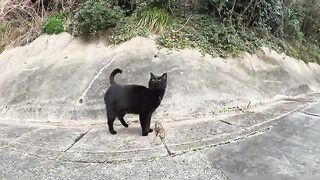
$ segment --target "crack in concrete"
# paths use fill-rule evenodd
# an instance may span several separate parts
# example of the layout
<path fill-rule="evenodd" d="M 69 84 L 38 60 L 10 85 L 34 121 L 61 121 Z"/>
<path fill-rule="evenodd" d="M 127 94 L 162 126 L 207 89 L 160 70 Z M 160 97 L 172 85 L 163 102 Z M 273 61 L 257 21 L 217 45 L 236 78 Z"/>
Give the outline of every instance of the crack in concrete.
<path fill-rule="evenodd" d="M 301 113 L 306 115 L 315 117 L 320 118 L 320 115 L 319 114 L 311 113 L 306 111 L 302 111 Z"/>
<path fill-rule="evenodd" d="M 317 101 L 305 99 L 301 99 L 297 98 L 298 99 L 292 98 L 284 98 L 281 100 L 285 101 L 294 102 L 308 102 L 313 103 L 311 102 L 315 102 Z"/>
<path fill-rule="evenodd" d="M 26 152 L 27 151 L 22 151 L 18 149 L 7 146 L 4 146 L 0 147 L 0 149 L 4 149 L 8 150 L 8 149 L 19 153 L 26 154 L 30 156 L 31 156 L 41 159 L 53 161 L 56 159 L 54 158 L 50 158 L 47 156 L 42 156 L 38 154 L 34 153 Z"/>
<path fill-rule="evenodd" d="M 92 127 L 90 128 L 85 132 L 79 135 L 69 147 L 62 152 L 66 152 L 70 149 L 81 139 L 92 129 Z"/>
<path fill-rule="evenodd" d="M 227 145 L 232 143 L 236 143 L 245 140 L 254 136 L 260 135 L 265 133 L 270 130 L 271 130 L 271 128 L 279 124 L 281 122 L 277 122 L 276 124 L 270 126 L 257 131 L 255 131 L 251 133 L 231 139 L 218 143 L 214 144 L 208 145 L 201 147 L 193 149 L 193 151 L 201 150 L 205 150 L 214 147 L 219 147 Z M 180 155 L 184 153 L 178 154 L 178 153 L 175 155 Z"/>
<path fill-rule="evenodd" d="M 228 180 L 230 180 L 229 176 L 227 176 L 227 173 L 226 173 L 220 168 L 216 165 L 212 163 L 212 166 L 218 171 L 220 171 L 220 175 Z"/>
<path fill-rule="evenodd" d="M 227 121 L 223 120 L 219 120 L 219 121 L 229 125 L 233 125 L 233 124 Z"/>
<path fill-rule="evenodd" d="M 232 143 L 236 143 L 249 138 L 263 134 L 267 132 L 273 128 L 275 126 L 282 122 L 284 120 L 279 120 L 281 121 L 276 122 L 273 124 L 264 128 L 258 130 L 244 135 L 242 136 L 236 137 L 219 143 L 208 145 L 207 145 L 193 149 L 193 151 L 199 150 L 203 150 L 208 149 L 212 147 L 218 147 L 230 144 Z M 176 155 L 182 155 L 177 153 Z M 288 113 L 287 115 L 289 115 Z M 187 152 L 186 150 L 185 152 Z"/>
<path fill-rule="evenodd" d="M 83 101 L 83 100 L 89 90 L 94 82 L 100 75 L 104 69 L 110 66 L 115 59 L 116 59 L 117 55 L 115 55 L 109 62 L 109 63 L 100 69 L 98 73 L 91 81 L 89 85 L 85 91 L 84 91 L 82 95 L 79 99 L 79 103 L 81 103 L 82 105 Z"/>

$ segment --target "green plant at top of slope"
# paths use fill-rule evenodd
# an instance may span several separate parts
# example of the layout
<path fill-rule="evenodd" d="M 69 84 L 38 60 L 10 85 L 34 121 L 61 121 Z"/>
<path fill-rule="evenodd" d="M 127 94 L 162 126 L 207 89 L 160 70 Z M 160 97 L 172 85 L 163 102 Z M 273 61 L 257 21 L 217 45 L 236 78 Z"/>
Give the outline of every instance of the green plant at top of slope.
<path fill-rule="evenodd" d="M 66 18 L 66 16 L 64 14 L 60 13 L 54 13 L 50 15 L 43 21 L 42 26 L 42 31 L 47 34 L 51 35 L 52 34 L 56 34 L 60 33 L 64 31 L 64 25 Z"/>
<path fill-rule="evenodd" d="M 111 33 L 111 35 L 107 37 L 107 44 L 116 45 L 129 40 L 132 38 L 137 36 L 146 37 L 149 35 L 150 31 L 147 27 L 141 27 L 139 26 L 135 17 L 126 17 L 121 19 L 120 19 L 115 28 L 112 28 Z"/>
<path fill-rule="evenodd" d="M 304 35 L 302 31 L 301 32 L 301 28 L 303 21 L 304 14 L 294 9 L 286 8 L 285 7 L 284 16 L 283 35 L 285 36 L 284 38 L 293 41 L 291 40 L 295 40 L 301 42 L 302 42 L 304 38 Z"/>
<path fill-rule="evenodd" d="M 263 40 L 258 38 L 254 32 L 244 28 L 238 28 L 231 26 L 227 23 L 222 23 L 207 15 L 195 15 L 190 22 L 184 26 L 182 20 L 176 22 L 179 23 L 174 23 L 171 28 L 167 28 L 162 34 L 161 32 L 159 36 L 156 41 L 161 45 L 168 48 L 174 48 L 181 49 L 189 47 L 195 48 L 200 50 L 205 53 L 213 55 L 219 55 L 223 56 L 230 55 L 235 55 L 241 51 L 245 51 L 252 52 L 267 43 Z"/>
<path fill-rule="evenodd" d="M 159 32 L 163 30 L 167 27 L 171 25 L 173 22 L 173 21 L 170 15 L 163 9 L 155 7 L 151 9 L 147 7 L 140 10 L 137 14 L 137 18 L 139 21 L 138 23 L 140 26 L 149 28 L 151 31 L 155 32 Z"/>
<path fill-rule="evenodd" d="M 124 17 L 120 19 L 115 27 L 111 29 L 111 35 L 107 39 L 108 44 L 119 44 L 137 36 L 147 37 L 151 32 L 156 33 L 162 32 L 163 30 L 171 25 L 173 21 L 170 15 L 163 9 L 157 7 L 151 8 L 147 4 L 138 8 L 136 13 L 132 16 Z"/>
<path fill-rule="evenodd" d="M 79 8 L 77 8 L 73 17 L 73 20 L 71 24 L 72 28 L 72 34 L 80 36 L 85 38 L 96 35 L 98 32 L 107 30 L 116 26 L 117 22 L 124 16 L 123 11 L 118 7 L 112 5 L 109 1 L 103 0 L 89 0 L 81 5 Z"/>
<path fill-rule="evenodd" d="M 314 44 L 310 43 L 302 43 L 298 41 L 294 41 L 296 42 L 288 42 L 284 43 L 284 51 L 287 55 L 292 57 L 295 58 L 303 60 L 306 63 L 311 62 L 315 62 L 320 63 L 320 47 Z"/>

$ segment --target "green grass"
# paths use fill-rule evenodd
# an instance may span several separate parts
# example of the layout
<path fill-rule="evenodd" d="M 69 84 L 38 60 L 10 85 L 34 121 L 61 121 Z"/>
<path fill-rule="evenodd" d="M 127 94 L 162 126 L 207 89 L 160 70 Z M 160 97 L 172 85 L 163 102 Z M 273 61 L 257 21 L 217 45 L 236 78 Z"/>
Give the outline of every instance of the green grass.
<path fill-rule="evenodd" d="M 139 20 L 138 25 L 144 27 L 146 27 L 153 32 L 159 32 L 161 31 L 172 24 L 172 21 L 173 23 L 171 16 L 163 9 L 157 8 L 153 8 L 151 9 L 147 9 L 143 10 L 137 14 L 137 19 Z"/>

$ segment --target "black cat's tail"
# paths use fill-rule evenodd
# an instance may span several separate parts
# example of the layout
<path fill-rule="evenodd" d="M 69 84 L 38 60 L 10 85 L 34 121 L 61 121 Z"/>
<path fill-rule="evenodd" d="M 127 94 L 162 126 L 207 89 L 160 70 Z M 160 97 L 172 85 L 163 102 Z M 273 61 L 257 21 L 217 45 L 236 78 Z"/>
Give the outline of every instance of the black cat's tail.
<path fill-rule="evenodd" d="M 119 73 L 122 73 L 122 70 L 118 68 L 116 69 L 114 69 L 110 75 L 109 80 L 110 78 L 110 83 L 111 85 L 116 84 L 117 84 L 114 80 L 115 75 Z"/>

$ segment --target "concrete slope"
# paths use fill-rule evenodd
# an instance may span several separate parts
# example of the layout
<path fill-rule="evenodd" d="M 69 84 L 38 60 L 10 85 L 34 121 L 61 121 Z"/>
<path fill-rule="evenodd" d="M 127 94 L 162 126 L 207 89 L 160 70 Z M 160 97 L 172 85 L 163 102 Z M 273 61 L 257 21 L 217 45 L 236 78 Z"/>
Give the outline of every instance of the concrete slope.
<path fill-rule="evenodd" d="M 162 105 L 157 111 L 155 118 L 173 120 L 177 118 L 185 118 L 205 116 L 210 116 L 221 107 L 244 105 L 251 101 L 253 104 L 267 101 L 276 97 L 287 96 L 293 96 L 320 91 L 320 66 L 312 63 L 307 65 L 301 61 L 295 60 L 288 57 L 266 49 L 254 55 L 244 53 L 240 57 L 226 59 L 204 56 L 193 50 L 171 51 L 164 49 L 158 49 L 153 40 L 139 37 L 114 48 L 107 47 L 100 43 L 88 43 L 74 38 L 66 33 L 54 36 L 41 36 L 29 45 L 5 51 L 0 56 L 0 118 L 16 120 L 51 121 L 84 120 L 102 121 L 106 118 L 103 100 L 103 95 L 109 84 L 108 76 L 114 68 L 121 68 L 124 72 L 116 76 L 116 81 L 121 84 L 136 84 L 147 85 L 150 72 L 157 74 L 168 73 L 168 86 Z M 83 103 L 79 103 L 79 99 L 83 99 Z"/>

